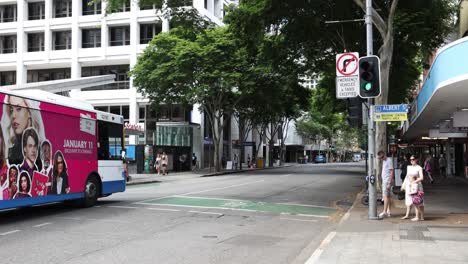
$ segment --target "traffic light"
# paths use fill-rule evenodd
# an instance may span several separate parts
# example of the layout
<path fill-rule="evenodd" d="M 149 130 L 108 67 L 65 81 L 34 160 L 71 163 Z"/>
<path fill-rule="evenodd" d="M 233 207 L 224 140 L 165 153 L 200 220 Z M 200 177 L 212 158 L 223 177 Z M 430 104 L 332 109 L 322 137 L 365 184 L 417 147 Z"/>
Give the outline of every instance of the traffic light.
<path fill-rule="evenodd" d="M 363 57 L 359 58 L 359 96 L 362 98 L 373 98 L 377 97 L 381 94 L 380 71 L 380 61 L 378 57 L 374 55 Z"/>
<path fill-rule="evenodd" d="M 355 98 L 349 98 L 348 101 L 348 109 L 347 107 L 348 113 L 347 120 L 350 127 L 362 128 L 363 120 L 363 110 L 362 105 L 363 99 L 357 97 Z"/>

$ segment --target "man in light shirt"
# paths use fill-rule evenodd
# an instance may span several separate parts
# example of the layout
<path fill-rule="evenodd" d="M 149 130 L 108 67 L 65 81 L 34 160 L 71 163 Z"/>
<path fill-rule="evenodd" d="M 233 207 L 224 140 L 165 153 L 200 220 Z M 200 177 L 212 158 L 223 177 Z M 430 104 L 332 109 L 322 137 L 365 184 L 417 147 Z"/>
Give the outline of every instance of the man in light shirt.
<path fill-rule="evenodd" d="M 382 196 L 384 200 L 384 206 L 383 210 L 379 215 L 380 218 L 387 217 L 391 217 L 391 203 L 392 205 L 391 189 L 393 185 L 394 177 L 394 169 L 392 159 L 386 156 L 385 152 L 379 151 L 377 155 L 378 159 L 383 161 L 382 170 Z"/>

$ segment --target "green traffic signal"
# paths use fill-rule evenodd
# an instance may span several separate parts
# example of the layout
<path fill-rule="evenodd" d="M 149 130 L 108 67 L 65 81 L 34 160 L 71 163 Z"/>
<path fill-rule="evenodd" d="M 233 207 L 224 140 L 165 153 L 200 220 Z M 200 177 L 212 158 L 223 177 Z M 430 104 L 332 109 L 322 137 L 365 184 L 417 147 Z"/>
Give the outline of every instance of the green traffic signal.
<path fill-rule="evenodd" d="M 359 79 L 360 87 L 359 96 L 362 98 L 373 98 L 377 97 L 381 94 L 380 81 L 380 62 L 378 57 L 373 55 L 369 55 L 371 56 L 361 57 L 359 61 Z"/>
<path fill-rule="evenodd" d="M 369 82 L 364 84 L 364 89 L 367 91 L 371 91 L 372 87 L 372 83 Z"/>

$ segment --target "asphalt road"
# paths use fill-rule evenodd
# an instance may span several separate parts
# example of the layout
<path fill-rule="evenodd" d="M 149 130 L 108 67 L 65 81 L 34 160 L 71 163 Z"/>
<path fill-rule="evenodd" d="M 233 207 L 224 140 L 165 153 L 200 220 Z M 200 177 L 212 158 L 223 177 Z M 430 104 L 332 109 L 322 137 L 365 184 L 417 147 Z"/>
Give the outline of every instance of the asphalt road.
<path fill-rule="evenodd" d="M 124 192 L 101 199 L 96 207 L 83 209 L 74 208 L 59 204 L 24 209 L 0 213 L 0 263 L 171 263 L 305 263 L 329 231 L 333 229 L 354 200 L 355 194 L 364 188 L 364 167 L 355 163 L 348 164 L 300 165 L 294 167 L 223 176 L 187 179 L 173 182 L 131 186 Z"/>

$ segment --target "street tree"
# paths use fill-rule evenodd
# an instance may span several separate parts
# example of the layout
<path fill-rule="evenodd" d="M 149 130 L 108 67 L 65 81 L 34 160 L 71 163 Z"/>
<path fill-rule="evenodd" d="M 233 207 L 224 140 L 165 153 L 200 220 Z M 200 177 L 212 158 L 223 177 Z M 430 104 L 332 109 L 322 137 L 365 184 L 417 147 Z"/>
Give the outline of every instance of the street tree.
<path fill-rule="evenodd" d="M 167 104 L 174 103 L 181 103 L 189 105 L 200 105 L 200 109 L 208 119 L 212 134 L 212 141 L 214 145 L 215 169 L 220 172 L 221 166 L 223 143 L 223 130 L 234 111 L 235 107 L 247 92 L 239 89 L 239 84 L 241 77 L 241 70 L 247 67 L 244 62 L 246 57 L 243 49 L 237 45 L 232 35 L 223 27 L 203 29 L 196 35 L 188 34 L 184 28 L 174 28 L 170 32 L 157 35 L 138 59 L 137 63 L 131 72 L 136 88 L 157 105 L 163 103 Z"/>

